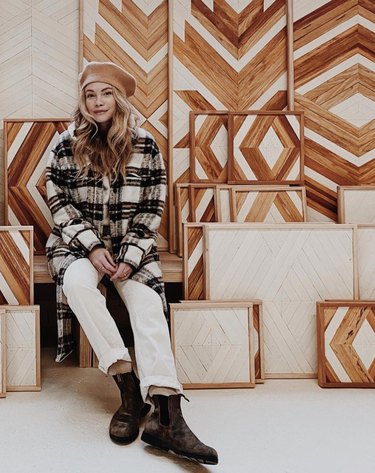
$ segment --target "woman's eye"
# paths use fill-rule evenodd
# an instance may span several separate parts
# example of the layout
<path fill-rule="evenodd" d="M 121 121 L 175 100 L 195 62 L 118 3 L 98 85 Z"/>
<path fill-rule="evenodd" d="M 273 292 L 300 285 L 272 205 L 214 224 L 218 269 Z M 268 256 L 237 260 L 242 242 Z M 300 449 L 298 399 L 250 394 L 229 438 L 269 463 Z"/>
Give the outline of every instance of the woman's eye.
<path fill-rule="evenodd" d="M 109 91 L 105 92 L 105 96 L 106 95 L 109 96 L 107 95 L 112 95 L 112 91 Z"/>

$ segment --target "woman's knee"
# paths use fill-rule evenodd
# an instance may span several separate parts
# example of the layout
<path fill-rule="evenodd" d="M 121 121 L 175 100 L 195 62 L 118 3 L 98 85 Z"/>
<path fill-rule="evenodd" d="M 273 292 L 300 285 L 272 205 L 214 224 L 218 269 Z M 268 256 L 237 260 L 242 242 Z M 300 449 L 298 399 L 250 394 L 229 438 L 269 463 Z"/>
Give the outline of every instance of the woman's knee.
<path fill-rule="evenodd" d="M 68 267 L 65 273 L 63 281 L 63 291 L 66 296 L 88 290 L 91 290 L 97 288 L 98 283 L 96 271 L 92 266 L 89 260 L 85 260 L 81 259 L 74 262 Z"/>

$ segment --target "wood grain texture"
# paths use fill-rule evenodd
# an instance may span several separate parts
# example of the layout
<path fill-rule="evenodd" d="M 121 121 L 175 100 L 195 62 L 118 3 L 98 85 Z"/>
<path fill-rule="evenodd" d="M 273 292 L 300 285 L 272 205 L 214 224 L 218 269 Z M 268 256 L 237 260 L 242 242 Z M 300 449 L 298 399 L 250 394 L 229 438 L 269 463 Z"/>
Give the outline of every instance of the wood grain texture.
<path fill-rule="evenodd" d="M 6 169 L 6 208 L 5 217 L 7 225 L 34 225 L 34 246 L 35 254 L 45 254 L 45 244 L 53 226 L 51 214 L 47 204 L 47 200 L 44 174 L 49 154 L 57 139 L 59 134 L 66 130 L 69 123 L 69 119 L 63 120 L 58 119 L 26 120 L 5 120 L 4 127 L 6 147 L 5 151 Z"/>
<path fill-rule="evenodd" d="M 175 355 L 178 378 L 185 388 L 255 387 L 254 344 L 255 340 L 253 324 L 252 304 L 244 302 L 240 303 L 218 303 L 211 306 L 207 303 L 199 304 L 184 303 L 178 304 L 171 304 L 172 345 Z"/>
<path fill-rule="evenodd" d="M 0 311 L 0 398 L 6 397 L 6 338 L 5 315 L 5 309 L 1 308 Z"/>
<path fill-rule="evenodd" d="M 204 269 L 203 263 L 204 243 L 203 224 L 188 224 L 184 224 L 184 230 L 183 242 L 184 248 L 183 255 L 184 275 L 183 279 L 184 295 L 184 299 L 200 300 L 205 298 Z"/>
<path fill-rule="evenodd" d="M 26 305 L 33 303 L 33 260 L 32 255 L 33 235 L 33 231 L 32 227 L 0 227 L 0 304 Z"/>
<path fill-rule="evenodd" d="M 140 125 L 152 133 L 163 155 L 168 169 L 168 16 L 168 0 L 153 1 L 143 0 L 125 0 L 118 2 L 113 2 L 109 0 L 96 0 L 92 2 L 83 1 L 82 22 L 83 62 L 97 60 L 110 60 L 123 67 L 137 79 L 137 89 L 134 96 L 130 99 L 141 117 Z M 158 245 L 160 249 L 168 249 L 169 229 L 168 205 L 167 203 L 159 231 Z"/>
<path fill-rule="evenodd" d="M 375 387 L 375 301 L 336 301 L 334 302 L 317 302 L 318 351 L 319 372 L 318 381 L 321 387 Z"/>
<path fill-rule="evenodd" d="M 297 15 L 294 24 L 294 63 L 295 109 L 305 112 L 305 169 L 309 215 L 309 220 L 330 220 L 337 221 L 337 197 L 336 186 L 375 184 L 374 161 L 375 140 L 373 132 L 375 125 L 375 11 L 373 2 L 358 0 L 330 1 L 316 7 L 308 0 L 294 2 Z M 305 14 L 298 12 L 305 7 Z"/>
<path fill-rule="evenodd" d="M 309 377 L 317 374 L 316 350 L 315 301 L 328 298 L 350 298 L 354 297 L 353 240 L 353 226 L 345 226 L 298 224 L 284 224 L 279 225 L 261 224 L 241 224 L 235 225 L 205 224 L 207 253 L 205 253 L 206 283 L 206 298 L 211 299 L 261 299 L 263 302 L 265 377 Z"/>
<path fill-rule="evenodd" d="M 375 223 L 375 208 L 374 204 L 375 198 L 375 186 L 338 186 L 338 217 L 339 223 L 358 223 L 366 224 Z"/>

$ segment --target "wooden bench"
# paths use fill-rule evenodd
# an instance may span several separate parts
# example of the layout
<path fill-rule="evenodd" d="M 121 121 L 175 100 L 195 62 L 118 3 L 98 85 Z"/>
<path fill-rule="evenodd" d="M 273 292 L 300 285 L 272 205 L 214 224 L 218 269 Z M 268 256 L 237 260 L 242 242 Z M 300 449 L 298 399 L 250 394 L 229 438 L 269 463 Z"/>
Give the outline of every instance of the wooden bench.
<path fill-rule="evenodd" d="M 181 283 L 183 280 L 183 266 L 182 259 L 175 254 L 173 254 L 166 252 L 160 252 L 160 256 L 164 280 L 167 283 Z M 88 367 L 97 366 L 97 360 L 86 336 L 81 327 L 77 331 L 77 335 L 79 351 L 79 367 Z M 34 255 L 34 284 L 53 283 L 48 271 L 46 255 Z M 106 288 L 102 285 L 99 286 L 103 294 L 105 294 Z"/>

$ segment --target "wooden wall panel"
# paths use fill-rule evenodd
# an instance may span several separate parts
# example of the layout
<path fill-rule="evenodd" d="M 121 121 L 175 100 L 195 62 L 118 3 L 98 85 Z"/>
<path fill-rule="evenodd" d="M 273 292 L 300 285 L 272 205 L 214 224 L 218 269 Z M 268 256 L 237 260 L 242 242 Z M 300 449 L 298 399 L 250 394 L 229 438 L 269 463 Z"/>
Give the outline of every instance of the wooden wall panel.
<path fill-rule="evenodd" d="M 168 132 L 168 0 L 126 0 L 120 1 L 100 0 L 82 1 L 82 20 L 83 62 L 97 60 L 110 60 L 122 66 L 137 78 L 137 89 L 135 95 L 130 99 L 141 117 L 140 125 L 151 132 L 160 148 L 168 169 L 168 145 L 167 140 Z M 167 204 L 159 231 L 159 249 L 168 249 L 168 206 Z"/>
<path fill-rule="evenodd" d="M 6 337 L 5 316 L 5 310 L 0 308 L 0 398 L 5 397 L 6 395 Z"/>
<path fill-rule="evenodd" d="M 375 387 L 375 301 L 358 301 L 354 302 L 344 301 L 338 302 L 317 302 L 318 349 L 318 382 L 321 387 Z"/>
<path fill-rule="evenodd" d="M 204 252 L 204 239 L 203 224 L 192 224 L 184 224 L 183 245 L 183 267 L 184 275 L 183 279 L 184 293 L 184 298 L 187 300 L 200 300 L 205 299 L 204 268 L 203 264 L 204 264 L 203 256 Z"/>
<path fill-rule="evenodd" d="M 60 120 L 6 120 L 4 124 L 5 137 L 6 185 L 6 197 L 5 221 L 7 225 L 34 225 L 34 246 L 35 254 L 45 254 L 45 244 L 53 226 L 51 214 L 47 204 L 47 200 L 44 174 L 48 156 L 57 139 L 59 134 L 67 128 L 69 122 Z"/>
<path fill-rule="evenodd" d="M 26 305 L 33 303 L 33 231 L 32 227 L 0 227 L 0 304 Z"/>
<path fill-rule="evenodd" d="M 179 304 L 171 304 L 171 331 L 172 345 L 176 359 L 176 367 L 179 379 L 185 388 L 196 388 L 209 387 L 213 388 L 234 387 L 255 387 L 254 343 L 255 339 L 253 325 L 252 304 L 246 302 L 204 304 L 184 302 Z"/>
<path fill-rule="evenodd" d="M 338 219 L 339 223 L 360 223 L 364 224 L 375 223 L 375 186 L 338 186 Z"/>
<path fill-rule="evenodd" d="M 337 185 L 375 184 L 375 140 L 373 131 L 375 123 L 375 3 L 367 0 L 343 0 L 337 1 L 299 0 L 294 3 L 294 63 L 295 109 L 305 112 L 305 173 L 310 220 L 337 220 Z"/>
<path fill-rule="evenodd" d="M 359 297 L 363 300 L 368 300 L 375 299 L 375 253 L 374 249 L 375 241 L 375 225 L 358 225 L 357 245 L 358 271 Z"/>
<path fill-rule="evenodd" d="M 316 301 L 323 299 L 353 298 L 355 285 L 353 262 L 353 227 L 322 224 L 302 224 L 277 225 L 259 224 L 245 224 L 231 225 L 205 224 L 207 249 L 205 262 L 206 274 L 206 299 L 261 299 L 263 304 L 265 372 L 267 377 L 302 377 L 317 376 L 315 308 Z"/>

